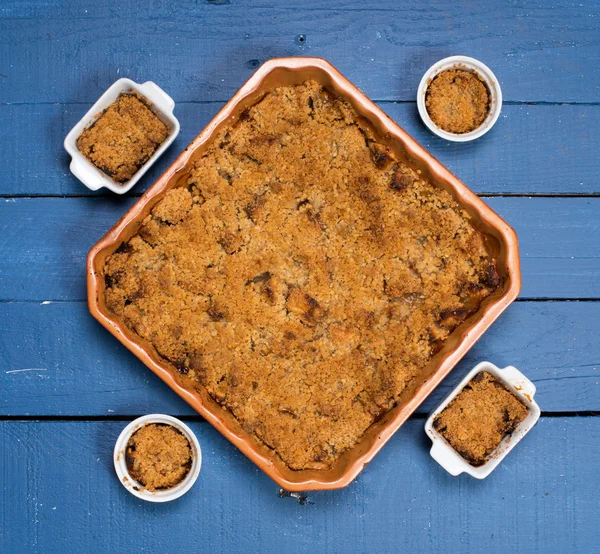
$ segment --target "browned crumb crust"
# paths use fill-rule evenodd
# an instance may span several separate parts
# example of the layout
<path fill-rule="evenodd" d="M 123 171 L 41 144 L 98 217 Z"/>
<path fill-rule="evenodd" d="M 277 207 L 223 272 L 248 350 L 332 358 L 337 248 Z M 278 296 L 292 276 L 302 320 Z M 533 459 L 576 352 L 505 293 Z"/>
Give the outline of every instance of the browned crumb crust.
<path fill-rule="evenodd" d="M 439 127 L 448 132 L 459 134 L 471 132 L 481 125 L 489 112 L 489 97 L 488 90 L 485 84 L 477 74 L 465 70 L 449 69 L 438 74 L 432 81 L 427 89 L 425 102 L 427 110 L 433 122 Z"/>
<path fill-rule="evenodd" d="M 357 443 L 368 427 L 395 405 L 403 391 L 415 382 L 449 334 L 500 284 L 494 261 L 487 253 L 482 235 L 471 226 L 468 216 L 447 192 L 432 186 L 377 139 L 350 106 L 311 80 L 302 85 L 275 89 L 223 131 L 195 163 L 184 186 L 171 190 L 152 210 L 137 234 L 107 259 L 104 269 L 106 307 L 176 367 L 186 388 L 204 386 L 214 400 L 231 411 L 245 429 L 275 451 L 291 469 L 328 468 L 340 454 Z"/>
<path fill-rule="evenodd" d="M 147 489 L 151 491 L 172 488 L 183 480 L 190 470 L 192 462 L 192 453 L 190 445 L 187 439 L 181 432 L 170 425 L 162 424 L 146 424 L 133 434 L 129 440 L 126 449 L 126 462 L 130 476 Z"/>
<path fill-rule="evenodd" d="M 88 160 L 119 184 L 129 180 L 154 153 L 167 137 L 169 133 L 167 126 L 152 112 L 146 99 L 135 92 L 127 92 L 120 95 L 115 102 L 108 107 L 91 126 L 84 130 L 77 142 L 78 149 Z"/>
<path fill-rule="evenodd" d="M 436 418 L 433 424 L 438 431 L 452 446 L 460 454 L 475 467 L 485 463 L 488 457 L 508 434 L 512 433 L 520 422 L 524 420 L 528 412 L 527 407 L 497 379 L 487 372 L 481 372 L 475 376 Z"/>

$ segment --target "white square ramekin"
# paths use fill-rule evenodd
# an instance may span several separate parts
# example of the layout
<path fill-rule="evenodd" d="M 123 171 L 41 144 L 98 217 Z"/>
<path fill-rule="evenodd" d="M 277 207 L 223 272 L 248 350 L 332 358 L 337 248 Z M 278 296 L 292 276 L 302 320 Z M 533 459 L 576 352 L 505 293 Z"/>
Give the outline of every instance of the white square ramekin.
<path fill-rule="evenodd" d="M 540 416 L 540 409 L 537 403 L 533 400 L 536 390 L 536 386 L 517 369 L 511 366 L 501 369 L 489 362 L 485 361 L 474 367 L 431 414 L 425 423 L 425 431 L 433 443 L 430 452 L 431 456 L 445 469 L 452 475 L 456 476 L 464 472 L 478 479 L 482 479 L 488 476 L 500 463 L 503 459 L 528 432 L 537 422 Z M 478 467 L 473 466 L 452 447 L 441 434 L 437 432 L 433 425 L 435 419 L 462 390 L 475 375 L 485 370 L 499 380 L 528 407 L 528 415 L 516 428 L 512 434 L 504 438 L 498 447 L 489 457 L 486 463 Z"/>
<path fill-rule="evenodd" d="M 127 78 L 121 78 L 114 83 L 98 100 L 68 134 L 64 141 L 64 147 L 71 157 L 70 171 L 91 190 L 97 190 L 104 187 L 117 194 L 123 194 L 130 190 L 171 144 L 179 133 L 180 125 L 177 119 L 173 114 L 175 103 L 171 97 L 153 82 L 149 81 L 139 84 Z M 170 132 L 167 138 L 151 157 L 133 176 L 130 180 L 124 183 L 117 183 L 95 166 L 78 151 L 77 140 L 85 128 L 89 127 L 108 106 L 114 102 L 121 93 L 130 90 L 134 90 L 147 99 L 151 105 L 155 114 L 168 126 Z"/>

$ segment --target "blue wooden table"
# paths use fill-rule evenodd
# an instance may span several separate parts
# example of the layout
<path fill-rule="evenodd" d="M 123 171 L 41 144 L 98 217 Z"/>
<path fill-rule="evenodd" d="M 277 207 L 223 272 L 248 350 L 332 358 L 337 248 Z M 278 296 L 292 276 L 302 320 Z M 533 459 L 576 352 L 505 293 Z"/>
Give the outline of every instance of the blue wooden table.
<path fill-rule="evenodd" d="M 478 1 L 430 2 L 358 1 L 197 0 L 190 2 L 79 0 L 0 0 L 0 552 L 318 552 L 599 552 L 600 545 L 600 2 L 587 0 L 539 2 Z M 293 55 L 321 56 L 329 60 L 515 227 L 521 241 L 523 293 L 353 484 L 343 490 L 290 497 L 281 494 L 276 485 L 198 416 L 87 314 L 84 263 L 87 251 L 135 201 L 265 59 Z M 538 425 L 488 479 L 452 478 L 430 458 L 423 428 L 425 415 L 476 362 L 483 359 L 520 368 L 536 383 L 543 416 Z M 126 197 L 90 192 L 71 175 L 61 140 L 106 88 L 119 77 L 155 81 L 175 99 L 182 132 L 171 149 Z M 197 432 L 205 457 L 198 484 L 183 498 L 167 505 L 152 505 L 133 498 L 119 483 L 112 468 L 112 448 L 120 431 L 134 416 L 160 411 L 182 417 Z M 490 66 L 502 84 L 505 102 L 498 124 L 488 135 L 471 144 L 449 144 L 428 133 L 418 119 L 414 95 L 422 74 L 433 62 L 455 53 L 474 56 Z"/>

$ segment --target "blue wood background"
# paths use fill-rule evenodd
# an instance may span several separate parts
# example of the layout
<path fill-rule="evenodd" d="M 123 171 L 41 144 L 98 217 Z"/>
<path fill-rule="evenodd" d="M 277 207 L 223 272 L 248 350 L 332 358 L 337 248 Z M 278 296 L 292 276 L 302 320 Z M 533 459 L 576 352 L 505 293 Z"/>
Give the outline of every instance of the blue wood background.
<path fill-rule="evenodd" d="M 0 409 L 0 553 L 8 552 L 351 552 L 599 552 L 600 533 L 600 2 L 555 0 L 534 3 L 499 0 L 445 2 L 238 0 L 152 1 L 0 0 Z M 353 484 L 343 490 L 297 497 L 281 496 L 278 487 L 171 392 L 89 316 L 85 302 L 84 260 L 88 249 L 105 233 L 266 58 L 293 55 L 325 56 L 515 227 L 521 240 L 523 293 Z M 483 359 L 520 368 L 536 383 L 543 414 L 539 424 L 488 479 L 452 478 L 430 458 L 423 426 L 425 415 L 475 363 Z M 109 85 L 123 75 L 140 82 L 153 79 L 175 99 L 183 131 L 169 151 L 125 198 L 88 190 L 70 175 L 62 138 Z M 205 460 L 198 483 L 184 498 L 166 505 L 149 505 L 127 494 L 112 469 L 112 448 L 120 431 L 132 417 L 151 412 L 167 412 L 188 420 L 201 440 Z M 422 73 L 439 58 L 456 54 L 472 55 L 490 66 L 501 81 L 506 105 L 494 130 L 472 144 L 449 144 L 428 133 L 418 119 L 414 98 Z"/>

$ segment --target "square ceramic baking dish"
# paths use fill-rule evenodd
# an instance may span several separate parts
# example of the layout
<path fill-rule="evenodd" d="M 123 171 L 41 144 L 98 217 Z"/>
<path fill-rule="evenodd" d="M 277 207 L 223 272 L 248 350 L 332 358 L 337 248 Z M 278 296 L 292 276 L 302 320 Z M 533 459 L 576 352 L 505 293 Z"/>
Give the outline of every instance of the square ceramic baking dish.
<path fill-rule="evenodd" d="M 106 235 L 90 251 L 87 262 L 88 296 L 90 311 L 103 325 L 154 372 L 282 487 L 290 492 L 341 488 L 349 484 L 489 327 L 518 295 L 521 283 L 517 239 L 513 230 L 481 200 L 416 142 L 328 62 L 318 58 L 285 58 L 266 61 L 241 88 L 157 181 Z M 327 470 L 311 470 L 293 471 L 280 460 L 275 453 L 244 430 L 232 414 L 215 402 L 201 385 L 192 391 L 183 387 L 175 367 L 159 357 L 151 344 L 132 333 L 120 320 L 109 313 L 105 304 L 102 271 L 105 259 L 134 234 L 153 207 L 169 190 L 185 180 L 188 166 L 202 154 L 220 129 L 235 122 L 243 111 L 257 102 L 269 91 L 279 86 L 299 84 L 311 78 L 348 101 L 362 117 L 370 122 L 380 139 L 433 183 L 449 191 L 470 215 L 473 224 L 482 231 L 496 261 L 501 284 L 496 292 L 484 300 L 479 310 L 458 327 L 422 372 L 423 378 L 407 389 L 400 399 L 398 405 L 368 429 L 359 443 L 341 455 L 333 467 Z"/>
<path fill-rule="evenodd" d="M 485 361 L 480 363 L 470 371 L 428 418 L 425 427 L 426 432 L 432 441 L 431 456 L 445 469 L 452 475 L 456 476 L 464 472 L 478 479 L 482 479 L 488 476 L 500 463 L 504 458 L 531 429 L 537 422 L 540 416 L 540 408 L 533 398 L 536 392 L 536 386 L 517 369 L 511 366 L 501 369 L 489 362 Z M 490 373 L 505 385 L 507 389 L 514 393 L 528 409 L 528 415 L 516 428 L 513 433 L 506 437 L 483 465 L 478 467 L 473 466 L 455 450 L 433 426 L 433 421 L 476 375 L 484 371 Z"/>
<path fill-rule="evenodd" d="M 84 184 L 90 189 L 94 191 L 104 187 L 117 194 L 123 194 L 130 190 L 173 142 L 181 130 L 179 122 L 173 114 L 175 103 L 171 97 L 153 82 L 149 81 L 139 84 L 127 78 L 122 78 L 114 82 L 67 135 L 64 141 L 64 147 L 71 157 L 70 171 Z M 99 169 L 80 153 L 77 147 L 77 140 L 84 130 L 95 122 L 103 111 L 122 93 L 133 89 L 149 101 L 154 112 L 169 128 L 169 134 L 167 138 L 144 165 L 136 172 L 130 180 L 124 183 L 117 183 Z"/>

